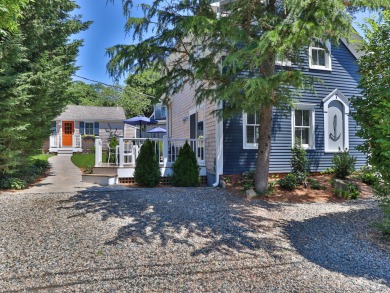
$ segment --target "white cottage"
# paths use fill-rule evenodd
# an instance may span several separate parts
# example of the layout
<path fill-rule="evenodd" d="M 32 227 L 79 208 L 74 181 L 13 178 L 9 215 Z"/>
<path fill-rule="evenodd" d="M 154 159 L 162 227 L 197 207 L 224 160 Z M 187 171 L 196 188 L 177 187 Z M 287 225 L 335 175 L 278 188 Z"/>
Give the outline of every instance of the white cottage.
<path fill-rule="evenodd" d="M 54 119 L 55 123 L 55 127 L 53 127 L 53 133 L 50 137 L 49 152 L 61 154 L 68 154 L 85 151 L 93 146 L 95 138 L 99 137 L 102 141 L 102 145 L 105 149 L 108 142 L 108 138 L 114 136 L 119 137 L 124 135 L 124 127 L 125 113 L 122 107 L 108 107 L 88 106 L 68 105 L 62 113 Z"/>

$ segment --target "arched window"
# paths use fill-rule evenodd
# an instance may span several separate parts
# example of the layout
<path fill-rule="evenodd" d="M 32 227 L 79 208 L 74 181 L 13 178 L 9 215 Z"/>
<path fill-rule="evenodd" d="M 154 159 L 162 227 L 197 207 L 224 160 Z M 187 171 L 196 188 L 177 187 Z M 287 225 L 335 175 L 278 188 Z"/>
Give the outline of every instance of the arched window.
<path fill-rule="evenodd" d="M 338 89 L 334 89 L 327 97 L 323 99 L 324 123 L 324 134 L 325 152 L 337 152 L 341 150 L 349 149 L 349 101 Z"/>

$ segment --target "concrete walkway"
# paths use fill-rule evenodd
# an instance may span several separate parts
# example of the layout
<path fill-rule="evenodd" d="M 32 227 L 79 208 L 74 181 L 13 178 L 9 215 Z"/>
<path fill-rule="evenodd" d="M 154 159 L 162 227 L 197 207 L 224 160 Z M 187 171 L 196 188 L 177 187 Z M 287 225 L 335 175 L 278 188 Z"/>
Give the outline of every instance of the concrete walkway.
<path fill-rule="evenodd" d="M 99 185 L 83 182 L 81 182 L 81 178 L 82 172 L 71 161 L 71 156 L 54 156 L 49 158 L 50 168 L 50 172 L 48 176 L 42 181 L 37 183 L 30 188 L 23 190 L 18 191 L 18 193 L 40 193 L 63 192 L 75 192 L 91 188 L 99 187 Z"/>

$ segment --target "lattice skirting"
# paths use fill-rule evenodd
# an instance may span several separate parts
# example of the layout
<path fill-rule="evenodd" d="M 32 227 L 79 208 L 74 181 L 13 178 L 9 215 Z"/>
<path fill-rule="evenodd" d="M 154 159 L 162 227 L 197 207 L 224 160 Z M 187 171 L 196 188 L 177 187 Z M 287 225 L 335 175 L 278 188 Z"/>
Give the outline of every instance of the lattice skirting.
<path fill-rule="evenodd" d="M 133 178 L 127 177 L 129 178 L 119 178 L 119 183 L 122 184 L 127 184 L 131 185 L 135 184 L 135 182 L 134 178 Z M 167 186 L 167 185 L 171 185 L 171 178 L 169 177 L 162 177 L 160 181 L 160 185 Z M 203 185 L 207 185 L 207 177 L 205 176 L 200 176 L 200 184 Z"/>

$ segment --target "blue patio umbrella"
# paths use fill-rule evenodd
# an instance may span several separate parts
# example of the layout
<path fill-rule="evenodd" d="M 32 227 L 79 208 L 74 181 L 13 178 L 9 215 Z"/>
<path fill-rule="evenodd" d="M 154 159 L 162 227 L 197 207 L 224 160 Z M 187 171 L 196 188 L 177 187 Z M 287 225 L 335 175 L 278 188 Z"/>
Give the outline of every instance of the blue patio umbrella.
<path fill-rule="evenodd" d="M 142 137 L 141 126 L 144 125 L 157 124 L 158 122 L 158 121 L 147 117 L 141 116 L 137 116 L 130 118 L 123 121 L 125 123 L 131 125 L 139 125 L 140 129 L 140 138 Z"/>
<path fill-rule="evenodd" d="M 161 127 L 156 127 L 152 129 L 146 132 L 150 133 L 166 133 L 167 131 L 167 130 Z"/>
<path fill-rule="evenodd" d="M 156 134 L 167 133 L 167 130 L 161 127 L 156 127 L 148 131 L 146 132 L 148 133 L 152 133 Z"/>

